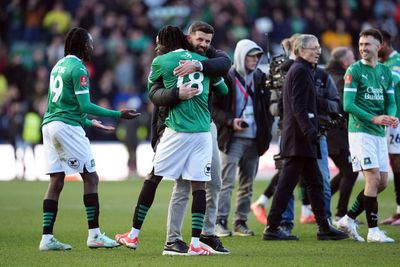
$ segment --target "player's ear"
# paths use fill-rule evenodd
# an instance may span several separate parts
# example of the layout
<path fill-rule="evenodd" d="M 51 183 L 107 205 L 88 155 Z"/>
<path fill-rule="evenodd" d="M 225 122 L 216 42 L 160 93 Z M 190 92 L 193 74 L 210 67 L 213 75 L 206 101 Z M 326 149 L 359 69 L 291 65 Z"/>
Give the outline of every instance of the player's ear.
<path fill-rule="evenodd" d="M 190 35 L 186 35 L 188 41 L 190 42 L 191 40 L 191 35 L 189 34 Z"/>

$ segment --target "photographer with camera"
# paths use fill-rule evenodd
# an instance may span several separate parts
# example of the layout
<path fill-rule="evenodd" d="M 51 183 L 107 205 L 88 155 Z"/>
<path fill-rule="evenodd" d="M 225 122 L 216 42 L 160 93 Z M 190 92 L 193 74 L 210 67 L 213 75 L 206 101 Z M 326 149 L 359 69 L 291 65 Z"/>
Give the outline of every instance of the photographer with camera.
<path fill-rule="evenodd" d="M 232 193 L 238 168 L 239 168 L 239 186 L 237 196 L 237 203 L 233 225 L 234 235 L 245 236 L 251 236 L 255 233 L 247 227 L 247 220 L 250 207 L 253 188 L 253 182 L 257 173 L 259 158 L 268 149 L 271 138 L 271 130 L 273 118 L 269 111 L 270 91 L 265 87 L 266 75 L 257 67 L 263 52 L 262 48 L 252 41 L 244 38 L 237 43 L 234 54 L 234 63 L 225 79 L 229 89 L 228 95 L 222 98 L 214 98 L 213 109 L 213 118 L 217 126 L 218 138 L 218 145 L 221 152 L 222 186 L 218 207 L 216 234 L 221 237 L 233 235 L 227 225 Z"/>
<path fill-rule="evenodd" d="M 347 126 L 345 123 L 344 127 L 333 127 L 328 133 L 328 148 L 329 156 L 332 160 L 339 170 L 339 173 L 330 180 L 332 196 L 335 192 L 339 191 L 340 193 L 337 206 L 337 210 L 333 219 L 334 224 L 335 223 L 346 214 L 349 200 L 356 180 L 357 180 L 358 172 L 353 172 L 351 162 L 349 147 Z M 326 72 L 330 74 L 334 81 L 340 96 L 340 113 L 347 121 L 348 117 L 348 113 L 344 112 L 343 107 L 343 100 L 344 80 L 343 78 L 347 68 L 353 63 L 355 62 L 355 57 L 351 48 L 347 47 L 339 47 L 332 50 L 331 57 L 325 68 Z"/>
<path fill-rule="evenodd" d="M 281 154 L 284 159 L 282 172 L 278 182 L 268 217 L 268 222 L 263 234 L 263 240 L 298 240 L 297 237 L 283 231 L 280 227 L 283 212 L 287 209 L 290 199 L 293 195 L 293 191 L 301 176 L 307 187 L 318 225 L 317 240 L 338 240 L 348 238 L 345 234 L 330 226 L 325 209 L 324 193 L 322 177 L 317 161 L 319 147 L 317 109 L 317 102 L 324 102 L 317 97 L 321 95 L 316 92 L 313 72 L 321 54 L 321 48 L 317 39 L 314 35 L 302 34 L 296 40 L 294 44 L 294 52 L 297 57 L 287 73 L 282 91 L 283 115 L 281 150 Z"/>
<path fill-rule="evenodd" d="M 286 73 L 296 58 L 293 49 L 294 43 L 299 34 L 294 34 L 289 38 L 285 38 L 281 43 L 283 49 L 285 54 L 274 56 L 270 65 L 269 71 L 269 75 L 266 81 L 266 85 L 271 91 L 271 97 L 269 109 L 272 115 L 278 117 L 278 129 L 277 133 L 278 137 L 278 143 L 280 143 L 281 122 L 283 113 L 282 102 L 282 89 Z M 251 206 L 251 209 L 259 222 L 265 226 L 267 223 L 267 215 L 265 209 L 274 193 L 281 172 L 283 159 L 279 153 L 274 156 L 275 167 L 277 171 L 273 177 L 265 190 Z M 285 232 L 290 233 L 294 225 L 293 223 L 294 215 L 293 206 L 294 198 L 290 199 L 291 206 L 289 203 L 288 207 L 282 215 L 282 220 L 280 226 Z"/>

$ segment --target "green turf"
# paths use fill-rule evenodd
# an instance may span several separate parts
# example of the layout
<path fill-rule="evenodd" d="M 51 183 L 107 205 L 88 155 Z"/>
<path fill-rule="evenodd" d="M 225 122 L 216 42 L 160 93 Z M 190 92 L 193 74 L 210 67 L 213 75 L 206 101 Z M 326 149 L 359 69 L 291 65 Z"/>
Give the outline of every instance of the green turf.
<path fill-rule="evenodd" d="M 86 217 L 82 199 L 82 184 L 78 182 L 66 182 L 60 201 L 59 212 L 55 227 L 55 235 L 60 241 L 72 244 L 73 250 L 65 252 L 39 252 L 38 245 L 41 236 L 42 198 L 47 186 L 47 182 L 31 182 L 14 181 L 0 183 L 0 266 L 166 266 L 254 266 L 396 266 L 400 255 L 400 227 L 387 226 L 382 228 L 398 242 L 394 244 L 379 244 L 357 243 L 351 240 L 339 241 L 316 241 L 316 226 L 296 224 L 294 232 L 301 240 L 297 242 L 269 242 L 260 240 L 263 228 L 250 213 L 248 226 L 256 232 L 255 237 L 231 237 L 222 239 L 224 245 L 231 249 L 231 255 L 206 257 L 179 257 L 161 256 L 165 238 L 166 218 L 169 197 L 173 183 L 168 181 L 161 183 L 153 206 L 149 212 L 140 236 L 140 247 L 135 251 L 123 247 L 106 250 L 91 250 L 86 247 L 87 228 Z M 101 209 L 100 222 L 102 231 L 111 237 L 115 234 L 128 231 L 131 226 L 132 211 L 142 184 L 142 179 L 121 182 L 103 182 L 99 185 Z M 380 219 L 389 216 L 395 209 L 392 182 L 388 189 L 380 195 Z M 190 213 L 187 212 L 183 230 L 185 241 L 190 243 Z M 266 181 L 256 181 L 254 195 L 258 196 L 264 188 Z M 360 229 L 360 234 L 365 237 L 368 228 L 364 225 Z M 299 203 L 296 201 L 296 222 L 298 221 Z M 360 181 L 353 193 L 358 193 L 362 185 Z M 337 200 L 335 195 L 332 206 L 335 207 Z M 365 221 L 364 214 L 359 218 Z"/>

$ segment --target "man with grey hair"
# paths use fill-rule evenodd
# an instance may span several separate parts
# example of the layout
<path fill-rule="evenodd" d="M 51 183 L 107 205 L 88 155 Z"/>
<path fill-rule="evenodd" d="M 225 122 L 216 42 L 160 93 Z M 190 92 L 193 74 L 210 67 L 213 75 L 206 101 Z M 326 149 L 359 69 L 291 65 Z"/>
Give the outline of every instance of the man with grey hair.
<path fill-rule="evenodd" d="M 297 57 L 295 61 L 289 70 L 285 79 L 282 92 L 283 96 L 283 115 L 281 149 L 281 155 L 284 159 L 282 173 L 277 186 L 268 217 L 268 223 L 264 231 L 263 240 L 298 240 L 297 236 L 287 234 L 279 228 L 282 214 L 287 206 L 292 193 L 301 175 L 308 190 L 310 200 L 318 225 L 317 240 L 338 240 L 347 238 L 347 235 L 331 227 L 328 221 L 327 215 L 324 211 L 324 203 L 322 177 L 318 166 L 317 159 L 319 155 L 318 139 L 317 100 L 312 71 L 314 67 L 318 62 L 321 52 L 321 48 L 317 39 L 314 35 L 302 34 L 297 39 L 294 46 L 294 51 Z"/>

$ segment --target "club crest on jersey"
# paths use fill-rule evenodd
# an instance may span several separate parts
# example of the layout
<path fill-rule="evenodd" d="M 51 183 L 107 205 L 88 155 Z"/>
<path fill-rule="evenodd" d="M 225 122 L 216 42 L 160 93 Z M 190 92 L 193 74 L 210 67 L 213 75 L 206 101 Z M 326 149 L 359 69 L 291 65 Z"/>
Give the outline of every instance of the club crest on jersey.
<path fill-rule="evenodd" d="M 69 158 L 67 161 L 69 167 L 74 168 L 72 169 L 77 169 L 80 165 L 79 160 L 75 158 Z"/>
<path fill-rule="evenodd" d="M 81 75 L 80 78 L 80 86 L 88 86 L 88 77 L 85 75 Z"/>
<path fill-rule="evenodd" d="M 346 74 L 345 79 L 345 83 L 346 85 L 351 84 L 352 80 L 352 75 L 350 74 Z"/>
<path fill-rule="evenodd" d="M 204 169 L 204 172 L 206 176 L 210 176 L 211 170 L 211 164 L 209 163 L 207 163 Z"/>

